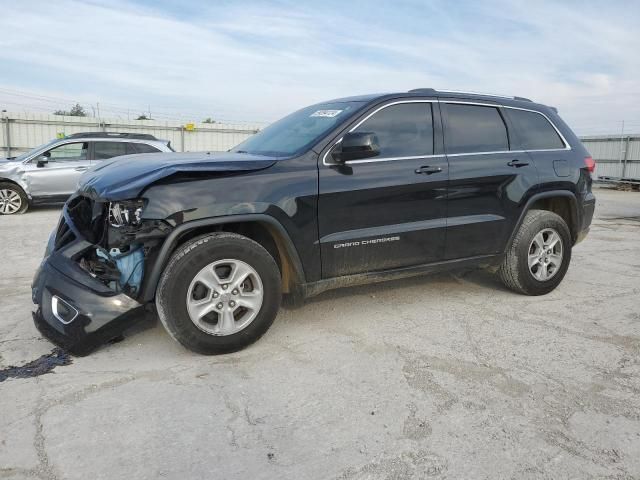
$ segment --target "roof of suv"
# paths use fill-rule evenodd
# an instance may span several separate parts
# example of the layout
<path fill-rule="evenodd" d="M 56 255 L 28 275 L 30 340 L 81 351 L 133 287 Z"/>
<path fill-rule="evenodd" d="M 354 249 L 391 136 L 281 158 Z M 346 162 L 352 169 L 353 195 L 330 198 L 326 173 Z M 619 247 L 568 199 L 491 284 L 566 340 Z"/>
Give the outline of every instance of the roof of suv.
<path fill-rule="evenodd" d="M 102 139 L 106 138 L 113 139 L 136 139 L 145 140 L 160 141 L 156 137 L 150 134 L 123 133 L 111 132 L 84 132 L 80 133 L 76 133 L 68 135 L 63 138 L 97 138 Z"/>
<path fill-rule="evenodd" d="M 542 107 L 553 108 L 533 101 L 524 97 L 474 92 L 468 92 L 449 90 L 438 90 L 431 88 L 418 88 L 403 92 L 364 95 L 341 98 L 330 101 L 325 103 L 336 102 L 346 102 L 350 101 L 359 102 L 370 102 L 378 100 L 383 100 L 401 97 L 422 97 L 427 96 L 439 98 L 458 99 L 482 101 L 493 103 L 503 103 L 512 106 L 518 106 L 523 108 Z"/>

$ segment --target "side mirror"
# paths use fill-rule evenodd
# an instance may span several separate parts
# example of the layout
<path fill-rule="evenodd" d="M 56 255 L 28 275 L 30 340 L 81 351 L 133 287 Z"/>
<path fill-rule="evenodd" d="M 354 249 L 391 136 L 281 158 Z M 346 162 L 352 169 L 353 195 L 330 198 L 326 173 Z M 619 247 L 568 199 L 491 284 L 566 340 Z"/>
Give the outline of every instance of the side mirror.
<path fill-rule="evenodd" d="M 49 157 L 46 155 L 41 155 L 37 157 L 37 167 L 40 168 L 44 167 L 49 161 Z"/>
<path fill-rule="evenodd" d="M 352 132 L 346 134 L 343 138 L 342 142 L 335 147 L 332 153 L 333 160 L 340 163 L 347 161 L 374 157 L 380 155 L 380 150 L 377 136 L 371 132 Z"/>

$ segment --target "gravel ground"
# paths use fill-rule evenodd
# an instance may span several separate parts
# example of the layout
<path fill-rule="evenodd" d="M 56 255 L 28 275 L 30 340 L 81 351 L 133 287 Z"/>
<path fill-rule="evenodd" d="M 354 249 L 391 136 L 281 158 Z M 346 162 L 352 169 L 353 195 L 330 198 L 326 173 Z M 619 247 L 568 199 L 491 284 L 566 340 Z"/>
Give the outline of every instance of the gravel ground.
<path fill-rule="evenodd" d="M 271 330 L 256 344 L 239 353 L 215 357 L 197 356 L 176 345 L 158 324 L 86 357 L 61 362 L 51 373 L 31 378 L 10 378 L 0 383 L 0 478 L 94 479 L 199 478 L 231 479 L 534 478 L 640 478 L 640 193 L 597 189 L 598 207 L 590 236 L 575 248 L 571 267 L 559 289 L 544 297 L 524 297 L 505 290 L 494 277 L 482 271 L 418 278 L 328 292 L 300 309 L 282 311 Z M 57 209 L 39 209 L 22 216 L 0 218 L 0 240 L 4 248 L 0 269 L 0 369 L 25 364 L 53 351 L 53 345 L 40 337 L 31 322 L 30 281 L 59 213 Z"/>

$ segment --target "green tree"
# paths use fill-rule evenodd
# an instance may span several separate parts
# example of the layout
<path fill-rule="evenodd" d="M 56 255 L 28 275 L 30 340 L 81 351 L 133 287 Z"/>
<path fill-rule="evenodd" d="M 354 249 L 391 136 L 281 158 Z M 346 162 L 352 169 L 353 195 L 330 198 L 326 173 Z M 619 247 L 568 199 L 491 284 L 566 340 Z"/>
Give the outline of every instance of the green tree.
<path fill-rule="evenodd" d="M 150 118 L 146 115 L 144 114 L 139 115 L 136 119 L 137 120 L 151 120 L 151 118 Z"/>
<path fill-rule="evenodd" d="M 213 124 L 218 123 L 210 117 L 209 117 L 205 119 L 204 119 L 202 123 L 211 124 Z"/>
<path fill-rule="evenodd" d="M 84 109 L 80 104 L 76 103 L 69 111 L 62 110 L 58 110 L 54 112 L 54 115 L 73 116 L 82 117 L 86 117 L 87 115 L 86 111 Z"/>

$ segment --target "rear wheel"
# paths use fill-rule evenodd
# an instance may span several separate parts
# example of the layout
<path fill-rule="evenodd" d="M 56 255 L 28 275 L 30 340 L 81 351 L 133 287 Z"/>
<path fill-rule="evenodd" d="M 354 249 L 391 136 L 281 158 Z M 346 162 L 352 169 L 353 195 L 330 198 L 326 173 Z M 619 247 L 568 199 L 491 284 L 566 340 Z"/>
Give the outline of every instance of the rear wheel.
<path fill-rule="evenodd" d="M 18 185 L 7 182 L 0 182 L 0 214 L 4 215 L 21 214 L 27 211 L 28 207 L 28 199 L 24 191 Z"/>
<path fill-rule="evenodd" d="M 507 252 L 498 272 L 503 283 L 512 290 L 528 295 L 543 295 L 550 292 L 557 287 L 564 277 L 570 263 L 572 241 L 569 229 L 564 220 L 555 213 L 542 210 L 530 210 L 526 215 Z"/>
<path fill-rule="evenodd" d="M 271 325 L 278 311 L 281 298 L 281 282 L 279 270 L 273 257 L 259 244 L 248 238 L 233 233 L 217 233 L 195 239 L 180 247 L 171 258 L 162 276 L 158 289 L 156 302 L 160 319 L 170 335 L 188 349 L 204 354 L 215 354 L 235 351 L 243 348 L 260 338 Z"/>

